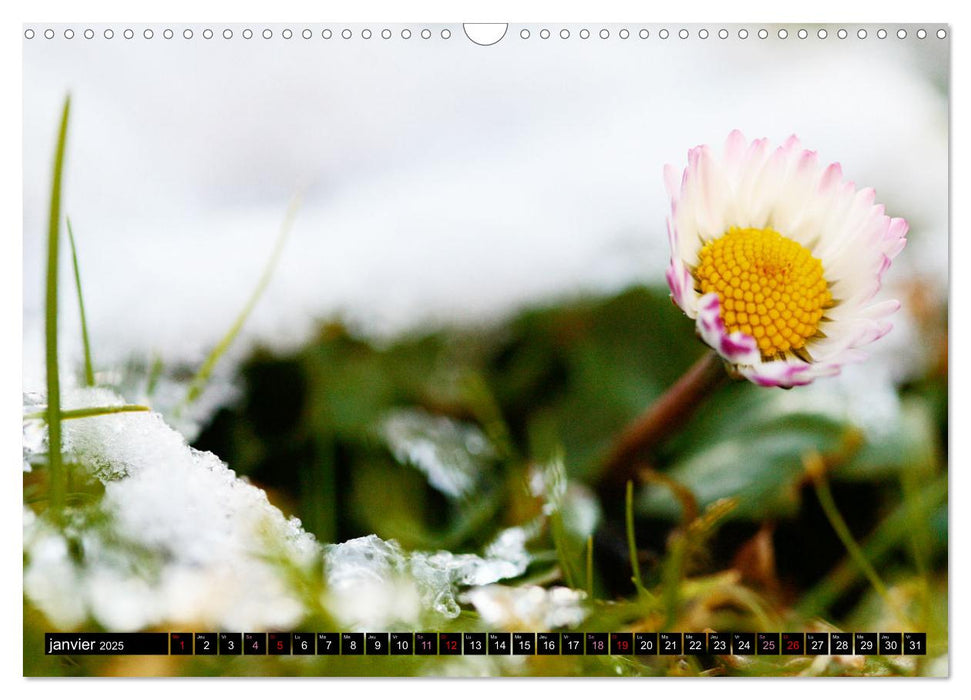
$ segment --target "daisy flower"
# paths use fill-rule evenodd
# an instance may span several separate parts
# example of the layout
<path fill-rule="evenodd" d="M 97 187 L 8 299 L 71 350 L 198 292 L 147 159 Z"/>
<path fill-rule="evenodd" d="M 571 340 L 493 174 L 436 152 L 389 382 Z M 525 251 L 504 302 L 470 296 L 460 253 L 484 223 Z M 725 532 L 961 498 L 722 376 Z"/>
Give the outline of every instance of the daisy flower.
<path fill-rule="evenodd" d="M 883 274 L 906 243 L 907 221 L 886 216 L 872 189 L 857 190 L 853 183 L 844 181 L 839 163 L 821 166 L 815 152 L 804 149 L 795 135 L 774 150 L 764 138 L 749 143 L 737 129 L 728 136 L 722 155 L 705 145 L 689 150 L 687 167 L 680 178 L 671 165 L 665 167 L 665 181 L 671 200 L 671 213 L 667 220 L 671 254 L 667 277 L 673 300 L 696 324 L 697 334 L 725 360 L 733 374 L 764 386 L 790 387 L 809 383 L 818 377 L 837 375 L 842 365 L 866 358 L 861 348 L 886 334 L 893 325 L 886 319 L 900 307 L 896 300 L 874 302 Z"/>

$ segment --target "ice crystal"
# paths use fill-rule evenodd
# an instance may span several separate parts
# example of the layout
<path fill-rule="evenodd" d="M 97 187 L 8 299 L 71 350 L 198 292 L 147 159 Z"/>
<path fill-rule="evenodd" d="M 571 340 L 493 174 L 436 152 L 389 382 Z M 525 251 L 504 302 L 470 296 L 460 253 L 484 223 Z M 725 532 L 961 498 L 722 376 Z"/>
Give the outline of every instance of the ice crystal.
<path fill-rule="evenodd" d="M 524 572 L 530 561 L 525 545 L 528 533 L 523 528 L 512 528 L 502 532 L 486 550 L 486 555 L 456 554 L 445 551 L 407 553 L 395 540 L 385 540 L 371 535 L 324 547 L 330 607 L 343 623 L 364 629 L 369 625 L 389 626 L 416 622 L 422 610 L 430 610 L 448 618 L 455 618 L 461 612 L 456 597 L 457 586 L 477 586 L 517 576 Z"/>
<path fill-rule="evenodd" d="M 433 416 L 418 410 L 402 410 L 394 413 L 386 419 L 382 427 L 382 434 L 398 462 L 412 465 L 424 474 L 432 486 L 451 498 L 457 498 L 467 496 L 474 491 L 490 461 L 495 458 L 495 452 L 485 435 L 477 427 L 442 417 Z"/>

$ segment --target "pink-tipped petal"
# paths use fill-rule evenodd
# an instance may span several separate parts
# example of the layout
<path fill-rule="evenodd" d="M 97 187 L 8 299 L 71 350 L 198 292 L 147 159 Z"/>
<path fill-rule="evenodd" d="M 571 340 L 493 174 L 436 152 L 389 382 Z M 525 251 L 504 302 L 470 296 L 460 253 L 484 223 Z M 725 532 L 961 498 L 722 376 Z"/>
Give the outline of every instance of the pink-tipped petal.
<path fill-rule="evenodd" d="M 664 166 L 664 180 L 668 196 L 675 201 L 680 191 L 681 178 L 678 170 L 673 166 L 669 164 Z"/>
<path fill-rule="evenodd" d="M 819 189 L 821 193 L 830 193 L 842 180 L 842 171 L 840 163 L 831 163 L 825 170 L 820 180 Z"/>
<path fill-rule="evenodd" d="M 749 364 L 759 361 L 760 357 L 755 339 L 740 332 L 728 333 L 720 313 L 720 303 L 717 294 L 711 293 L 700 298 L 698 302 L 698 313 L 696 321 L 696 329 L 702 339 L 710 346 L 717 350 L 721 356 L 731 363 L 740 364 Z"/>
<path fill-rule="evenodd" d="M 725 148 L 725 158 L 728 163 L 736 163 L 742 160 L 746 150 L 747 144 L 744 136 L 740 130 L 737 129 L 732 131 L 726 139 Z"/>

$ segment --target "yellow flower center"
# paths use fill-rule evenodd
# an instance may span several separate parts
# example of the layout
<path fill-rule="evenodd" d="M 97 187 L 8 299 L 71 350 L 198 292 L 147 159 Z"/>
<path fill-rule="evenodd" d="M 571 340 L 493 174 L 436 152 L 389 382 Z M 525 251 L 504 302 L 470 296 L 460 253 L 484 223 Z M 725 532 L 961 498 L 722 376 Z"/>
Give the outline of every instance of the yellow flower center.
<path fill-rule="evenodd" d="M 694 273 L 698 290 L 703 294 L 714 292 L 719 296 L 723 321 L 729 332 L 740 331 L 755 338 L 763 358 L 783 356 L 789 351 L 808 360 L 804 347 L 808 340 L 818 334 L 820 322 L 826 309 L 832 305 L 832 297 L 823 274 L 822 264 L 805 247 L 773 230 L 732 227 L 727 233 L 703 246 Z"/>

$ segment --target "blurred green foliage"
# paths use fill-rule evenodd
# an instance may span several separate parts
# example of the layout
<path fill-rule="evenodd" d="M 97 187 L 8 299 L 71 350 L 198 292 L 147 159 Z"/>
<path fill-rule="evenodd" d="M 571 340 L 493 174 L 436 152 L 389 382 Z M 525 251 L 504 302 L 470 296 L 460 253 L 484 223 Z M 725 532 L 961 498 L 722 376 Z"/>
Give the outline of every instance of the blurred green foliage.
<path fill-rule="evenodd" d="M 198 446 L 215 451 L 238 470 L 271 487 L 281 487 L 298 501 L 293 505 L 306 525 L 327 541 L 370 532 L 400 538 L 408 547 L 456 543 L 447 528 L 457 509 L 464 512 L 469 504 L 445 504 L 420 475 L 393 462 L 374 428 L 395 408 L 419 407 L 432 414 L 479 423 L 507 459 L 498 468 L 497 480 L 522 478 L 526 463 L 545 463 L 562 450 L 570 477 L 590 481 L 616 432 L 663 392 L 704 349 L 685 329 L 684 320 L 664 292 L 637 288 L 608 299 L 581 299 L 567 305 L 527 311 L 509 323 L 488 329 L 450 330 L 408 337 L 380 348 L 356 338 L 342 325 L 327 325 L 315 342 L 296 355 L 282 358 L 259 352 L 245 368 L 247 392 L 243 406 L 220 414 Z M 376 482 L 386 498 L 379 509 L 373 508 Z M 477 506 L 490 499 L 479 493 Z"/>
<path fill-rule="evenodd" d="M 689 321 L 670 303 L 667 290 L 637 287 L 610 298 L 578 299 L 563 305 L 525 311 L 506 324 L 484 329 L 444 330 L 402 339 L 380 347 L 356 338 L 342 325 L 328 325 L 308 348 L 288 358 L 258 352 L 245 369 L 247 392 L 243 406 L 223 412 L 198 443 L 222 456 L 239 471 L 290 494 L 295 512 L 326 542 L 368 532 L 398 537 L 409 546 L 433 546 L 450 540 L 455 505 L 444 502 L 418 473 L 395 464 L 375 429 L 394 408 L 419 407 L 430 413 L 478 423 L 515 458 L 494 466 L 516 475 L 516 464 L 545 463 L 562 450 L 569 478 L 594 483 L 600 464 L 617 433 L 674 382 L 706 348 L 693 338 Z M 839 456 L 830 475 L 836 480 L 893 485 L 908 464 L 928 475 L 941 468 L 939 437 L 945 418 L 933 398 L 933 384 L 906 395 L 899 421 L 883 427 L 880 440 L 870 440 L 838 410 L 819 410 L 818 400 L 801 410 L 796 399 L 781 409 L 776 393 L 739 381 L 714 393 L 683 430 L 666 441 L 654 466 L 692 491 L 702 507 L 726 496 L 739 499 L 731 518 L 754 520 L 797 515 L 806 481 L 802 457 L 808 450 Z M 656 484 L 639 492 L 639 514 L 673 521 L 680 517 L 680 505 L 669 489 Z M 375 486 L 386 497 L 379 511 L 373 508 Z"/>

